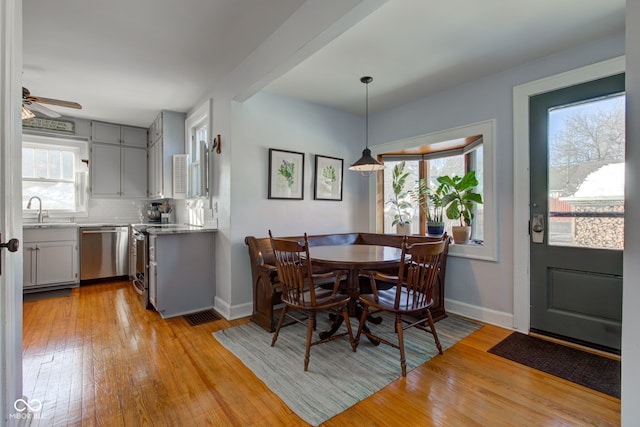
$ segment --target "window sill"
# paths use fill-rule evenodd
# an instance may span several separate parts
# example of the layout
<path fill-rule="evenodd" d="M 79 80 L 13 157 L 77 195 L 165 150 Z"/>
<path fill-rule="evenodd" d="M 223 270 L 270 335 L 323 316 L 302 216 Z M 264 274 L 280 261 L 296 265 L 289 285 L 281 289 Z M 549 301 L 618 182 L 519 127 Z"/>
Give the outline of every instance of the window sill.
<path fill-rule="evenodd" d="M 481 244 L 475 242 L 471 242 L 464 244 L 457 244 L 452 242 L 449 247 L 448 255 L 455 257 L 474 259 L 497 262 L 497 248 L 485 242 Z"/>

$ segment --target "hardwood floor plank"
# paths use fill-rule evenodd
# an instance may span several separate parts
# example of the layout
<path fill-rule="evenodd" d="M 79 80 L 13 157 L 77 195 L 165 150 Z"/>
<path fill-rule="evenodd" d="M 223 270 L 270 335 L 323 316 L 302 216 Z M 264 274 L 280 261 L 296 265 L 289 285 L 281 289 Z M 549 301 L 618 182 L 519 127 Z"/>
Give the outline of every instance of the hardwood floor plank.
<path fill-rule="evenodd" d="M 163 320 L 157 313 L 143 308 L 129 283 L 125 281 L 84 286 L 73 290 L 70 296 L 24 303 L 23 340 L 24 392 L 27 397 L 41 399 L 44 404 L 40 419 L 33 420 L 31 426 L 177 426 L 182 425 L 239 426 L 307 426 L 305 422 L 296 415 L 247 368 L 211 336 L 214 331 L 246 323 L 248 319 L 217 321 L 191 327 L 182 317 Z M 611 426 L 620 424 L 620 400 L 487 353 L 488 349 L 510 334 L 509 330 L 487 325 L 478 331 L 372 396 L 326 422 L 323 426 L 402 425 L 438 426 L 445 425 L 484 426 L 540 425 Z"/>

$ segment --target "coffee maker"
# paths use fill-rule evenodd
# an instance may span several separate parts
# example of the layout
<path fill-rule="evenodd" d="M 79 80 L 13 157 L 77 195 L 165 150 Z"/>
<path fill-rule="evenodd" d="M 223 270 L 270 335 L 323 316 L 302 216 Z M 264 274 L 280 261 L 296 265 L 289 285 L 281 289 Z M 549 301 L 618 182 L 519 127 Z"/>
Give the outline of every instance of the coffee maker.
<path fill-rule="evenodd" d="M 163 203 L 156 202 L 152 202 L 148 211 L 147 212 L 148 222 L 151 223 L 160 223 L 161 221 L 161 211 L 160 207 Z"/>

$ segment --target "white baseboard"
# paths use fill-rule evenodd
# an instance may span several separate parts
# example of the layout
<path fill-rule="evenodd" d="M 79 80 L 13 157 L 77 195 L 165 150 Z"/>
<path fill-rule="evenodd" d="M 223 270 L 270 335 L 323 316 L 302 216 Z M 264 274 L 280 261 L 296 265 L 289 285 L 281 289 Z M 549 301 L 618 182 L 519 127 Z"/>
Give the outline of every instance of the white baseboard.
<path fill-rule="evenodd" d="M 253 312 L 253 304 L 252 302 L 234 306 L 230 306 L 227 302 L 215 296 L 214 304 L 215 310 L 227 320 L 233 320 L 245 317 L 251 316 Z"/>
<path fill-rule="evenodd" d="M 514 327 L 513 325 L 514 319 L 513 314 L 489 309 L 449 299 L 445 299 L 445 307 L 447 312 L 476 320 L 508 329 L 513 331 Z"/>

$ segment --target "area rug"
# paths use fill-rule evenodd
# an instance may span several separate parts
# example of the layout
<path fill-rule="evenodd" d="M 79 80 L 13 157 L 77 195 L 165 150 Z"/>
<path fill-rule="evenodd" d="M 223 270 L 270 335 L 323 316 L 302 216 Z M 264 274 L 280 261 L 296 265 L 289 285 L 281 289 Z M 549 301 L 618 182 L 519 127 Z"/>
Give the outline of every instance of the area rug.
<path fill-rule="evenodd" d="M 282 329 L 275 347 L 270 347 L 272 335 L 253 323 L 243 325 L 215 332 L 213 336 L 225 347 L 235 355 L 252 371 L 298 415 L 311 425 L 318 425 L 329 419 L 376 392 L 401 376 L 399 351 L 386 345 L 374 346 L 363 336 L 355 354 L 346 336 L 336 340 L 311 347 L 309 369 L 304 373 L 305 327 L 299 323 Z M 408 372 L 438 354 L 431 335 L 414 328 L 405 331 L 405 348 Z M 450 315 L 435 325 L 444 350 L 483 326 L 478 323 Z M 384 315 L 381 325 L 371 325 L 372 330 L 377 334 L 391 340 L 397 340 L 393 331 L 393 317 Z M 298 369 L 291 369 L 286 362 L 292 358 L 299 361 Z M 317 331 L 328 329 L 328 323 L 318 321 Z M 354 332 L 358 322 L 352 320 Z"/>
<path fill-rule="evenodd" d="M 611 359 L 519 333 L 513 333 L 502 341 L 487 351 L 505 358 L 564 379 L 620 399 L 621 367 L 619 361 Z"/>

